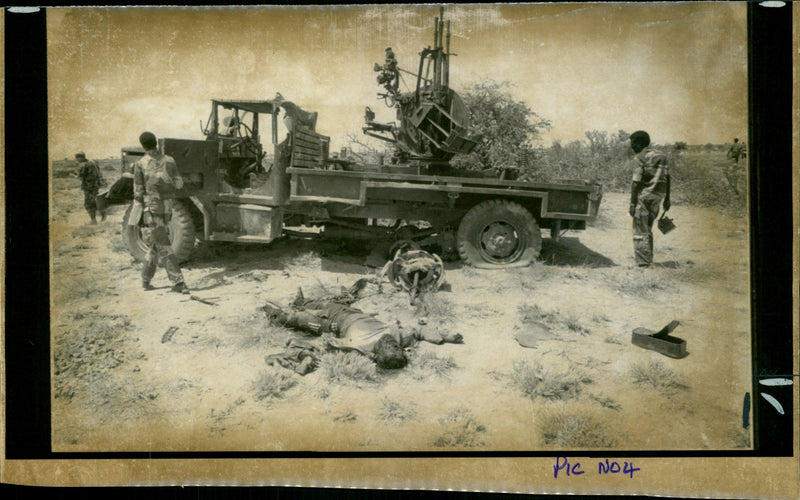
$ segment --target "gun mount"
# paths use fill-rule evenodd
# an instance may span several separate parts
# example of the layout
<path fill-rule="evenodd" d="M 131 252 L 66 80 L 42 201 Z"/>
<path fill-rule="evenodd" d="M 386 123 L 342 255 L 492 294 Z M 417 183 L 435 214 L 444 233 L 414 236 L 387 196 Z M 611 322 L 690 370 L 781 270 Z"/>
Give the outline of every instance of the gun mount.
<path fill-rule="evenodd" d="M 431 163 L 446 163 L 457 153 L 470 153 L 478 142 L 469 136 L 469 113 L 462 99 L 449 85 L 449 57 L 456 54 L 450 53 L 450 20 L 444 21 L 444 8 L 440 7 L 440 16 L 434 20 L 434 44 L 421 50 L 417 74 L 399 67 L 391 47 L 387 48 L 384 66 L 375 63 L 374 70 L 379 73 L 376 81 L 384 87 L 385 92 L 378 94 L 388 106 L 397 110 L 398 125 L 394 123 L 384 124 L 374 122 L 375 114 L 370 108 L 366 108 L 364 133 L 372 137 L 395 144 L 396 154 L 401 161 L 413 159 Z M 401 72 L 417 77 L 413 90 L 404 93 L 399 90 Z"/>

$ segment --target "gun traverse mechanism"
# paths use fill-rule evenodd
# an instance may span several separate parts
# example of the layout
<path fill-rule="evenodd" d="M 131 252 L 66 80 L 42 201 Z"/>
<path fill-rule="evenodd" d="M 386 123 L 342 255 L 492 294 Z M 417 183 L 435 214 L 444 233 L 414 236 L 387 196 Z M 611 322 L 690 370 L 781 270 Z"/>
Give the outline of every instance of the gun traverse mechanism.
<path fill-rule="evenodd" d="M 477 139 L 469 137 L 469 113 L 462 99 L 449 85 L 449 56 L 454 55 L 450 51 L 450 21 L 443 21 L 444 7 L 434 22 L 434 45 L 421 50 L 418 70 L 416 74 L 399 67 L 392 48 L 387 48 L 384 65 L 375 64 L 374 69 L 378 73 L 377 82 L 384 87 L 385 92 L 378 94 L 388 106 L 397 110 L 398 123 L 383 124 L 374 122 L 375 113 L 367 106 L 363 131 L 366 135 L 395 144 L 396 154 L 400 160 L 418 160 L 436 163 L 445 163 L 458 153 L 468 154 L 476 147 Z M 398 89 L 402 72 L 417 77 L 413 91 L 403 93 Z"/>

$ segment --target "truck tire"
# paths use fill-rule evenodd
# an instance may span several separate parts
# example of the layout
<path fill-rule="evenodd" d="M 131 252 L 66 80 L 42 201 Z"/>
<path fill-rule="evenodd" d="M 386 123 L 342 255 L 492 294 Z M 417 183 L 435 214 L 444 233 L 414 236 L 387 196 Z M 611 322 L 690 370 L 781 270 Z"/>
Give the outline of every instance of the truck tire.
<path fill-rule="evenodd" d="M 173 254 L 175 255 L 179 263 L 185 262 L 193 252 L 195 244 L 195 226 L 190 212 L 182 202 L 175 200 L 173 205 L 172 216 L 167 226 Z M 128 221 L 132 207 L 132 204 L 127 209 L 123 218 L 122 225 L 123 238 L 132 257 L 138 261 L 144 262 L 147 251 L 147 247 L 142 234 L 150 229 L 128 225 Z"/>
<path fill-rule="evenodd" d="M 460 223 L 457 234 L 458 252 L 463 262 L 476 268 L 491 269 L 528 266 L 539 256 L 542 243 L 540 229 L 536 221 L 529 211 L 519 204 L 511 201 L 494 199 L 482 202 L 470 209 Z"/>

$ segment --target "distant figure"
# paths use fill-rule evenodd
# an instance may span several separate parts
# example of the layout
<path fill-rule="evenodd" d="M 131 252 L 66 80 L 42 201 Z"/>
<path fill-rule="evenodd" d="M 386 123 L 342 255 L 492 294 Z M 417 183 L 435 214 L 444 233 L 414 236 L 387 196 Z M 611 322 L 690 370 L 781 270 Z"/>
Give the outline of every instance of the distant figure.
<path fill-rule="evenodd" d="M 79 152 L 75 154 L 75 158 L 79 165 L 79 170 L 78 175 L 81 181 L 81 188 L 84 193 L 84 206 L 89 215 L 91 220 L 91 224 L 97 224 L 96 215 L 98 208 L 96 198 L 100 187 L 105 184 L 99 168 L 95 162 L 87 160 L 84 152 Z M 105 211 L 101 209 L 100 212 L 101 216 L 101 220 L 105 221 Z"/>
<path fill-rule="evenodd" d="M 734 137 L 734 142 L 730 148 L 727 154 L 728 158 L 733 160 L 734 163 L 738 163 L 739 159 L 744 157 L 745 153 L 745 146 L 743 143 L 739 143 L 739 139 Z"/>
<path fill-rule="evenodd" d="M 189 290 L 184 281 L 182 273 L 172 250 L 167 231 L 167 226 L 172 214 L 173 199 L 175 191 L 182 188 L 183 181 L 178 172 L 173 158 L 158 151 L 156 137 L 150 132 L 145 132 L 140 135 L 139 140 L 146 153 L 134 166 L 134 200 L 144 206 L 144 221 L 151 229 L 145 263 L 142 269 L 142 285 L 145 290 L 152 290 L 151 280 L 155 273 L 159 258 L 163 259 L 167 274 L 173 285 L 172 291 L 189 295 Z"/>
<path fill-rule="evenodd" d="M 633 158 L 633 172 L 629 213 L 633 219 L 633 237 L 635 260 L 637 265 L 641 267 L 649 267 L 653 260 L 653 240 L 652 227 L 663 203 L 664 213 L 670 209 L 670 179 L 666 154 L 650 147 L 650 138 L 648 133 L 644 131 L 637 131 L 630 135 L 631 147 L 635 154 Z"/>

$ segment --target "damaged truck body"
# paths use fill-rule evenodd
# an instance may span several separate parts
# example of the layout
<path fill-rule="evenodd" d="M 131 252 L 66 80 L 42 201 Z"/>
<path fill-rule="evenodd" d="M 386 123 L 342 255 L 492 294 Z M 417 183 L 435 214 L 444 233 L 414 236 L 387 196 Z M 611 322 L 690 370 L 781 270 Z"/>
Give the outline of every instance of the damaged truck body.
<path fill-rule="evenodd" d="M 541 247 L 541 229 L 548 229 L 556 240 L 564 230 L 581 230 L 597 216 L 601 195 L 600 185 L 583 181 L 537 183 L 503 179 L 450 168 L 450 160 L 455 154 L 472 152 L 478 141 L 469 135 L 469 114 L 460 97 L 449 86 L 449 24 L 437 17 L 434 28 L 434 44 L 421 51 L 415 88 L 404 94 L 398 88 L 399 67 L 388 49 L 385 65 L 375 65 L 379 83 L 386 90 L 378 96 L 397 111 L 397 122 L 384 124 L 374 122 L 374 113 L 367 107 L 364 133 L 393 144 L 396 153 L 389 159 L 370 162 L 352 160 L 346 153 L 331 153 L 330 138 L 317 132 L 317 113 L 306 111 L 279 95 L 267 101 L 212 99 L 210 116 L 203 126 L 204 140 L 160 138 L 158 149 L 174 158 L 185 185 L 177 193 L 169 228 L 173 250 L 181 261 L 189 258 L 197 240 L 268 243 L 283 236 L 297 236 L 363 240 L 385 246 L 389 256 L 399 247 L 433 247 L 444 257 L 460 257 L 466 264 L 486 268 L 528 265 L 538 257 Z M 147 248 L 144 242 L 146 228 L 127 224 L 129 209 L 122 224 L 126 241 L 134 258 L 142 259 Z M 265 151 L 261 141 L 271 145 L 272 152 Z"/>

